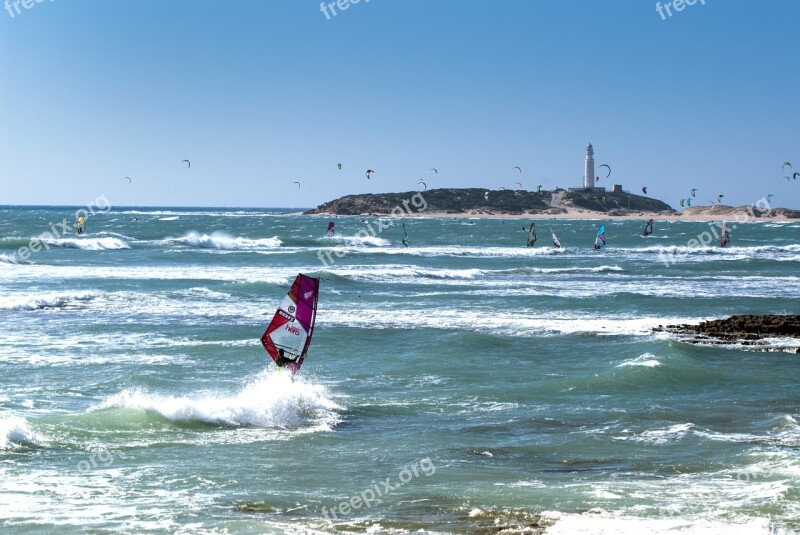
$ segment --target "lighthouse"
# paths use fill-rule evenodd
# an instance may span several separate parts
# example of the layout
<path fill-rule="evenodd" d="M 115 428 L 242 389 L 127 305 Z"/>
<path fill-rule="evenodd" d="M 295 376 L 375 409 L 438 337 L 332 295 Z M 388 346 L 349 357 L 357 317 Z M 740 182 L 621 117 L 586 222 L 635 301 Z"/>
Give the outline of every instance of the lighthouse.
<path fill-rule="evenodd" d="M 586 149 L 585 169 L 584 182 L 584 188 L 587 189 L 594 188 L 595 186 L 594 155 L 593 147 L 590 143 Z"/>

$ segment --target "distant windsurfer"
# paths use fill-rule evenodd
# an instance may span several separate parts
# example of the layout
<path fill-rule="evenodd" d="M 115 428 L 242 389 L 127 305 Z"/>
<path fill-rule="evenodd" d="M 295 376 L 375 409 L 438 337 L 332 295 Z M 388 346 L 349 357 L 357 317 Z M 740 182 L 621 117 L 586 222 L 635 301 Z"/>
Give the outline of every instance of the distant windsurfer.
<path fill-rule="evenodd" d="M 730 242 L 730 232 L 728 227 L 726 223 L 725 222 L 722 229 L 722 233 L 720 239 L 720 247 L 726 247 Z"/>
<path fill-rule="evenodd" d="M 335 224 L 333 221 L 329 221 L 326 233 L 327 237 L 331 237 L 334 236 L 335 232 Z"/>
<path fill-rule="evenodd" d="M 297 359 L 295 358 L 293 359 L 286 357 L 283 349 L 279 349 L 277 358 L 275 360 L 276 365 L 281 368 L 285 367 L 289 364 L 295 364 Z"/>
<path fill-rule="evenodd" d="M 85 220 L 84 216 L 79 216 L 76 223 L 77 232 L 78 236 L 82 234 L 85 228 Z"/>
<path fill-rule="evenodd" d="M 410 243 L 409 244 L 409 240 L 407 236 L 402 239 L 402 243 L 405 247 L 409 247 Z"/>

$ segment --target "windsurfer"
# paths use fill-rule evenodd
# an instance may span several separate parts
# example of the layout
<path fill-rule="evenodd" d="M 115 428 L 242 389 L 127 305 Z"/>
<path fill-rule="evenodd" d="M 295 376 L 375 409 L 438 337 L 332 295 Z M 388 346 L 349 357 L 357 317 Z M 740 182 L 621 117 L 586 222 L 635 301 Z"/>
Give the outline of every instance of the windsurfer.
<path fill-rule="evenodd" d="M 276 358 L 275 362 L 278 367 L 284 367 L 288 364 L 292 364 L 296 363 L 296 359 L 297 358 L 293 359 L 286 357 L 283 349 L 279 349 L 278 353 L 278 357 Z"/>

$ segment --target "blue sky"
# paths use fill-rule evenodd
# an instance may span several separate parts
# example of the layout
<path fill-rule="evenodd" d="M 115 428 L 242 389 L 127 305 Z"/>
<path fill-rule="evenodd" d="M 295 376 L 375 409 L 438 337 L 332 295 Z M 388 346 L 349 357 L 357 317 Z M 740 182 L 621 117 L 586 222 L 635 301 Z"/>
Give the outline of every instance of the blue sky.
<path fill-rule="evenodd" d="M 104 194 L 113 205 L 307 207 L 350 193 L 408 191 L 423 177 L 430 187 L 511 187 L 519 178 L 527 188 L 580 185 L 585 145 L 593 142 L 597 162 L 612 165 L 613 175 L 599 185 L 619 183 L 633 192 L 646 185 L 650 194 L 674 206 L 696 186 L 701 204 L 724 193 L 726 204 L 746 204 L 772 192 L 774 205 L 800 208 L 800 179 L 787 184 L 780 166 L 787 159 L 800 172 L 800 71 L 797 67 L 799 1 L 700 0 L 663 20 L 650 0 L 516 0 L 484 2 L 461 0 L 364 0 L 327 19 L 316 0 L 136 0 L 45 0 L 17 13 L 0 10 L 0 204 L 84 204 Z M 179 165 L 185 157 L 193 162 L 190 170 Z M 371 181 L 364 176 L 367 167 L 376 171 Z"/>

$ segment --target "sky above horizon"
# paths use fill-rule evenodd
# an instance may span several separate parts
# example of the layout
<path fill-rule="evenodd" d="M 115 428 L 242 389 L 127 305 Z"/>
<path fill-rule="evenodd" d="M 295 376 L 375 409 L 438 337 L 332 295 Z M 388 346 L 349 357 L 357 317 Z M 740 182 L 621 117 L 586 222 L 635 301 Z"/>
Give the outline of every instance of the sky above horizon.
<path fill-rule="evenodd" d="M 422 177 L 429 187 L 513 188 L 517 180 L 527 189 L 581 186 L 586 144 L 594 144 L 596 165 L 610 164 L 612 176 L 599 169 L 601 187 L 619 184 L 637 194 L 647 185 L 649 195 L 675 206 L 696 187 L 695 204 L 708 204 L 724 194 L 724 204 L 743 205 L 773 193 L 772 205 L 800 209 L 800 180 L 785 180 L 784 160 L 800 172 L 800 81 L 796 23 L 800 18 L 800 1 L 701 0 L 669 15 L 649 0 L 523 0 L 484 2 L 457 0 L 365 0 L 323 14 L 319 0 L 242 0 L 226 3 L 203 0 L 48 0 L 15 10 L 12 0 L 0 13 L 0 204 L 84 205 L 103 195 L 116 206 L 312 207 L 345 194 L 412 191 Z"/>

